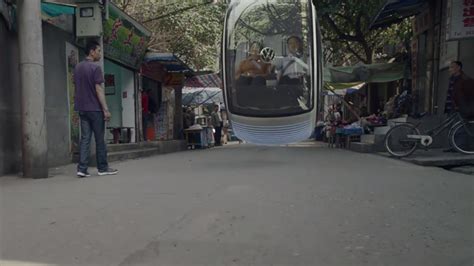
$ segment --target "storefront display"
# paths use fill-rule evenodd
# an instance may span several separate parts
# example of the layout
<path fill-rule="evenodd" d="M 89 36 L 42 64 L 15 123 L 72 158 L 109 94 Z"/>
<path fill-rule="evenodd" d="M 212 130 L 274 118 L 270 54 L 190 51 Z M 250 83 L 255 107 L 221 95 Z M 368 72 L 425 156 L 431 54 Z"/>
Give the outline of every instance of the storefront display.
<path fill-rule="evenodd" d="M 155 119 L 156 132 L 158 140 L 172 140 L 174 135 L 174 126 L 175 104 L 175 93 L 173 88 L 168 87 L 164 87 L 162 90 L 163 99 L 157 115 Z"/>

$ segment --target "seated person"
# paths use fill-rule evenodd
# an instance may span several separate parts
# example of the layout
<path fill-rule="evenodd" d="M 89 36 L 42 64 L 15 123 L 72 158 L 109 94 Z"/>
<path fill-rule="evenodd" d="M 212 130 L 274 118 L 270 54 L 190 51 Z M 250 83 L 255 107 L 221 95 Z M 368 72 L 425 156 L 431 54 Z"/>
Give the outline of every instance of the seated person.
<path fill-rule="evenodd" d="M 380 126 L 385 126 L 387 122 L 387 120 L 382 114 L 381 110 L 376 110 L 378 111 L 370 115 L 365 116 L 361 116 L 360 125 L 364 130 L 367 133 L 371 133 L 374 129 L 375 127 Z"/>
<path fill-rule="evenodd" d="M 303 78 L 308 73 L 309 69 L 308 65 L 304 62 L 302 58 L 303 52 L 303 45 L 302 41 L 299 37 L 295 36 L 290 36 L 287 40 L 288 55 L 281 59 L 276 62 L 276 69 L 278 73 L 279 84 L 285 84 L 289 85 L 294 84 L 302 84 Z"/>
<path fill-rule="evenodd" d="M 236 79 L 238 85 L 265 85 L 265 77 L 271 73 L 271 64 L 263 61 L 260 55 L 261 45 L 257 42 L 253 42 L 251 46 L 249 55 L 246 59 L 241 62 L 236 72 Z"/>

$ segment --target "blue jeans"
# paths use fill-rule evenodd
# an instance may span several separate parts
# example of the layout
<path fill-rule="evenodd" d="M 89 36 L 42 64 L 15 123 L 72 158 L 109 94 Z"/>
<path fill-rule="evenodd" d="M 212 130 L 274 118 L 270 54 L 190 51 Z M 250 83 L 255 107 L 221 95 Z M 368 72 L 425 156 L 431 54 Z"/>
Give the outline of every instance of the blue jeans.
<path fill-rule="evenodd" d="M 96 151 L 97 167 L 100 172 L 108 170 L 107 154 L 107 150 L 105 141 L 104 137 L 105 131 L 105 123 L 104 116 L 103 112 L 79 112 L 81 123 L 80 157 L 80 160 L 77 171 L 86 172 L 88 167 L 90 154 L 90 146 L 92 134 L 93 132 L 94 134 L 96 145 Z"/>

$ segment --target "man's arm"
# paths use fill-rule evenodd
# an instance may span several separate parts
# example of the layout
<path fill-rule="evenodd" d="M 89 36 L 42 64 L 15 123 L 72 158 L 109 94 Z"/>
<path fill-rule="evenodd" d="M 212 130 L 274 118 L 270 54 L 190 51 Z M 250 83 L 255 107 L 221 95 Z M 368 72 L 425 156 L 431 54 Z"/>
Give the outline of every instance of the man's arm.
<path fill-rule="evenodd" d="M 239 65 L 239 66 L 235 74 L 235 80 L 236 78 L 237 80 L 244 71 L 244 69 L 246 61 L 245 58 Z"/>
<path fill-rule="evenodd" d="M 96 91 L 96 93 L 104 113 L 104 117 L 107 122 L 110 119 L 111 115 L 108 109 L 107 102 L 106 104 L 105 92 L 103 87 L 102 84 L 97 84 L 95 85 Z"/>
<path fill-rule="evenodd" d="M 104 118 L 106 121 L 110 120 L 111 115 L 108 109 L 105 96 L 104 85 L 105 79 L 104 81 L 104 76 L 100 67 L 97 67 L 94 72 L 94 78 L 95 84 L 96 94 L 98 98 L 104 114 Z"/>

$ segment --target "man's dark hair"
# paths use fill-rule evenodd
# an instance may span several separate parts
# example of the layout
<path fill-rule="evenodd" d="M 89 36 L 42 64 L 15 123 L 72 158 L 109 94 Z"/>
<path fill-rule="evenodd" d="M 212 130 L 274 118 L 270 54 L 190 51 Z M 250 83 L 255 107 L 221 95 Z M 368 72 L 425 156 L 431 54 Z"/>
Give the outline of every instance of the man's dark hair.
<path fill-rule="evenodd" d="M 97 47 L 100 47 L 100 44 L 96 41 L 89 41 L 86 46 L 86 47 L 85 51 L 86 55 L 90 55 L 91 51 L 93 51 L 97 49 Z"/>
<path fill-rule="evenodd" d="M 458 61 L 453 61 L 451 62 L 457 65 L 458 65 L 462 70 L 463 66 L 462 62 Z"/>

